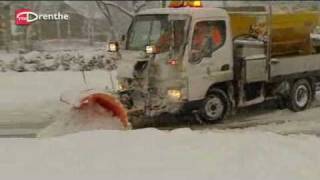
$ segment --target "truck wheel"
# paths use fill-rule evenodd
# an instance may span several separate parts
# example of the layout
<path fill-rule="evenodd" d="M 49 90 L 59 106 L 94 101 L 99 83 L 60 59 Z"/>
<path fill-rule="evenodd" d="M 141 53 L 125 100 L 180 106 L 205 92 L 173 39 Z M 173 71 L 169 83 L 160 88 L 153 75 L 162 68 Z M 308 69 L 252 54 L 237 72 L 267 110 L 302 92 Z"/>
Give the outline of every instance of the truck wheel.
<path fill-rule="evenodd" d="M 312 95 L 313 97 L 312 90 L 310 83 L 306 80 L 305 79 L 301 79 L 301 80 L 296 81 L 293 85 L 291 89 L 289 101 L 289 109 L 295 112 L 303 111 L 304 110 L 308 108 L 312 100 Z"/>
<path fill-rule="evenodd" d="M 219 89 L 214 89 L 209 93 L 203 102 L 203 103 L 200 110 L 200 114 L 203 119 L 208 122 L 218 122 L 223 120 L 225 116 L 228 111 L 230 105 L 227 94 L 223 91 Z"/>

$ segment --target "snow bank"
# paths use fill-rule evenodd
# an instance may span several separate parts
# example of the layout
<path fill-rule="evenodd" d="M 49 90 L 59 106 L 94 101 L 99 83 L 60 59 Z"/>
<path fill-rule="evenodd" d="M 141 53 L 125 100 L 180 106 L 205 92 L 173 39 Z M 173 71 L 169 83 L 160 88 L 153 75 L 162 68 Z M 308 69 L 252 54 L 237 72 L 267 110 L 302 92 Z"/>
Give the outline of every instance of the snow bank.
<path fill-rule="evenodd" d="M 105 51 L 101 50 L 94 50 L 90 51 L 86 50 L 79 50 L 77 51 L 72 51 L 50 52 L 42 52 L 34 51 L 24 54 L 0 54 L 0 72 L 14 71 L 18 72 L 51 71 L 90 71 L 100 69 L 105 69 L 108 64 L 112 61 Z"/>
<path fill-rule="evenodd" d="M 37 132 L 36 136 L 40 138 L 49 137 L 53 137 L 85 131 L 96 130 L 125 130 L 125 128 L 121 122 L 117 117 L 114 117 L 112 112 L 107 111 L 103 108 L 97 104 L 93 104 L 95 105 L 88 106 L 80 111 L 77 109 L 70 109 L 69 112 L 65 112 L 58 115 L 56 117 L 57 120 L 52 123 L 48 126 Z"/>
<path fill-rule="evenodd" d="M 281 179 L 286 180 L 299 180 L 303 179 L 316 180 L 320 177 L 320 139 L 310 136 L 282 136 L 274 134 L 250 131 L 246 132 L 229 131 L 229 132 L 220 131 L 201 133 L 187 129 L 181 129 L 169 132 L 152 129 L 131 131 L 104 131 L 86 132 L 62 137 L 46 139 L 0 139 L 0 158 L 1 176 L 5 179 L 30 179 L 35 180 L 50 179 L 54 180 L 75 179 L 79 180 L 96 179 L 140 179 L 167 179 L 184 180 L 189 179 L 246 180 L 250 179 L 267 180 Z"/>
<path fill-rule="evenodd" d="M 90 46 L 80 41 L 43 41 L 36 46 L 39 46 L 37 51 L 25 52 L 24 53 L 22 49 L 19 53 L 17 52 L 12 52 L 8 53 L 0 50 L 0 72 L 7 72 L 13 71 L 18 72 L 53 71 L 88 71 L 106 69 L 115 67 L 114 58 L 112 57 L 112 53 L 108 53 L 105 48 L 105 43 L 97 43 L 94 45 Z"/>

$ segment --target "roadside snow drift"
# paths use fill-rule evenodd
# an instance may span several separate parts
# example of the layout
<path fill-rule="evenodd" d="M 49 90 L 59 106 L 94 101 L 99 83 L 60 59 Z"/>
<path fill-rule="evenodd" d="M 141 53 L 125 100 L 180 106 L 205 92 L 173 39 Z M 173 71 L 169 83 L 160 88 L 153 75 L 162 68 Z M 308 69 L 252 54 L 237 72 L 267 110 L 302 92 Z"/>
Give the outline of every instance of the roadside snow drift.
<path fill-rule="evenodd" d="M 235 131 L 218 131 L 202 133 L 185 129 L 181 129 L 170 132 L 150 129 L 131 131 L 102 131 L 84 132 L 67 136 L 45 139 L 0 139 L 0 159 L 1 175 L 3 179 L 61 180 L 116 179 L 132 179 L 143 180 L 168 179 L 183 180 L 188 179 L 247 180 L 251 179 L 264 180 L 299 180 L 303 179 L 318 180 L 320 176 L 320 140 L 312 136 L 282 136 L 271 133 L 250 131 L 245 132 Z"/>

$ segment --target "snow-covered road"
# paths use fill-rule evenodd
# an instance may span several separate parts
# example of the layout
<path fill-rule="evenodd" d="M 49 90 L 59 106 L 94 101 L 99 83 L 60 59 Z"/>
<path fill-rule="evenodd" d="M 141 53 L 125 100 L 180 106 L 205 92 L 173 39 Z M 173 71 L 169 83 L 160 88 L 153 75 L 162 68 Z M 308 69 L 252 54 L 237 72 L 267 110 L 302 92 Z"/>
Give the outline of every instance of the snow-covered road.
<path fill-rule="evenodd" d="M 90 72 L 86 72 L 86 76 L 88 87 L 84 84 L 81 72 L 34 72 L 18 73 L 12 72 L 4 73 L 0 73 L 0 82 L 1 86 L 0 91 L 0 116 L 0 136 L 10 135 L 14 134 L 19 136 L 23 134 L 30 136 L 54 121 L 60 118 L 67 118 L 64 115 L 68 114 L 70 107 L 59 101 L 61 94 L 65 92 L 78 92 L 79 89 L 93 88 L 102 89 L 106 87 L 110 82 L 109 73 L 102 71 L 94 71 Z M 278 110 L 274 108 L 266 106 L 241 110 L 240 112 L 229 119 L 223 124 L 207 125 L 203 126 L 193 125 L 190 128 L 203 131 L 215 129 L 238 129 L 247 130 L 252 129 L 262 131 L 269 131 L 281 134 L 296 134 L 303 133 L 320 135 L 320 108 L 317 107 L 320 101 L 318 100 L 312 108 L 304 112 L 294 113 L 288 110 Z"/>
<path fill-rule="evenodd" d="M 33 134 L 59 118 L 63 118 L 70 110 L 69 106 L 59 101 L 61 94 L 74 92 L 79 94 L 79 90 L 84 90 L 88 88 L 103 89 L 105 88 L 107 84 L 111 84 L 108 73 L 104 71 L 100 71 L 86 72 L 87 85 L 84 84 L 82 73 L 78 72 L 65 71 L 63 72 L 32 72 L 18 73 L 14 72 L 0 73 L 0 82 L 1 86 L 0 91 L 0 135 L 17 134 Z"/>
<path fill-rule="evenodd" d="M 312 134 L 318 136 L 320 135 L 320 117 L 319 119 L 320 111 L 320 107 L 314 105 L 313 107 L 303 112 L 295 113 L 289 110 L 285 109 L 286 110 L 269 109 L 265 110 L 261 109 L 255 109 L 250 112 L 241 112 L 230 119 L 228 119 L 225 123 L 221 124 L 202 126 L 196 126 L 192 129 L 201 130 L 206 130 L 219 129 L 223 130 L 234 129 L 240 129 L 244 131 L 249 130 L 255 130 L 272 132 L 284 135 L 293 134 Z"/>
<path fill-rule="evenodd" d="M 34 180 L 68 180 L 73 179 L 82 180 L 95 179 L 148 180 L 153 179 L 198 180 L 273 180 L 277 179 L 286 180 L 299 180 L 303 179 L 318 180 L 320 175 L 320 139 L 312 136 L 283 136 L 275 134 L 256 131 L 222 131 L 216 130 L 209 132 L 200 132 L 187 129 L 180 129 L 169 132 L 152 129 L 144 129 L 131 131 L 100 131 L 86 132 L 60 137 L 45 139 L 0 139 L 0 156 L 1 178 L 15 180 L 21 179 Z"/>
<path fill-rule="evenodd" d="M 312 108 L 304 112 L 296 113 L 285 110 L 255 108 L 243 111 L 226 121 L 226 124 L 202 126 L 191 126 L 193 130 L 189 128 L 175 129 L 171 131 L 161 131 L 153 128 L 128 131 L 91 131 L 51 138 L 11 138 L 15 137 L 32 137 L 40 130 L 52 122 L 68 117 L 69 107 L 58 100 L 62 92 L 86 88 L 83 82 L 81 72 L 43 72 L 41 73 L 0 73 L 0 136 L 9 138 L 0 138 L 0 161 L 1 177 L 8 179 L 57 179 L 61 180 L 68 179 L 169 179 L 193 179 L 242 180 L 253 179 L 266 180 L 283 179 L 298 180 L 302 179 L 317 180 L 320 175 L 320 138 L 313 135 L 299 135 L 299 133 L 318 134 L 320 130 L 320 108 Z M 88 86 L 103 89 L 105 85 L 110 83 L 107 73 L 102 71 L 87 72 Z"/>

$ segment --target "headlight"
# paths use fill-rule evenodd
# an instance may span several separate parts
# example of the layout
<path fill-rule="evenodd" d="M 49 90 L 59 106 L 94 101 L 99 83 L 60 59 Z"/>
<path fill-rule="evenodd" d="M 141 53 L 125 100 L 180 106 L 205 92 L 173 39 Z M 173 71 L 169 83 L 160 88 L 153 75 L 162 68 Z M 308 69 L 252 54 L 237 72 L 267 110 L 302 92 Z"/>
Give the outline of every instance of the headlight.
<path fill-rule="evenodd" d="M 111 52 L 117 52 L 119 49 L 119 44 L 116 42 L 110 42 L 108 45 L 108 51 Z"/>
<path fill-rule="evenodd" d="M 129 89 L 129 85 L 127 81 L 125 80 L 119 80 L 118 83 L 118 91 L 124 91 Z"/>
<path fill-rule="evenodd" d="M 169 99 L 170 98 L 173 100 L 179 100 L 181 98 L 182 94 L 180 90 L 173 89 L 169 89 L 168 92 Z"/>
<path fill-rule="evenodd" d="M 123 85 L 119 83 L 118 85 L 118 89 L 119 91 L 123 91 L 124 89 Z"/>
<path fill-rule="evenodd" d="M 156 46 L 146 46 L 146 49 L 145 50 L 147 54 L 156 54 L 157 53 L 157 49 Z"/>

